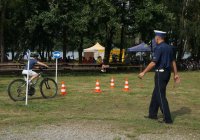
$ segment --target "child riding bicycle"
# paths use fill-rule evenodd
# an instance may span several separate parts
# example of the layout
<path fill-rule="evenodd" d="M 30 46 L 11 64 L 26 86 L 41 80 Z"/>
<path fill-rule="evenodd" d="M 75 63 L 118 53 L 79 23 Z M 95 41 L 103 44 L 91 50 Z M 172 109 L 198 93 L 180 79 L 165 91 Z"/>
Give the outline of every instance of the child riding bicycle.
<path fill-rule="evenodd" d="M 28 75 L 30 76 L 29 83 L 34 79 L 38 77 L 38 73 L 36 73 L 36 72 L 32 70 L 36 64 L 49 68 L 47 67 L 49 66 L 39 61 L 38 62 L 38 58 L 39 54 L 37 53 L 31 53 L 30 57 L 29 66 L 29 70 L 26 69 L 28 69 L 28 65 L 27 63 L 23 71 L 22 72 L 23 76 L 24 75 L 30 74 Z"/>

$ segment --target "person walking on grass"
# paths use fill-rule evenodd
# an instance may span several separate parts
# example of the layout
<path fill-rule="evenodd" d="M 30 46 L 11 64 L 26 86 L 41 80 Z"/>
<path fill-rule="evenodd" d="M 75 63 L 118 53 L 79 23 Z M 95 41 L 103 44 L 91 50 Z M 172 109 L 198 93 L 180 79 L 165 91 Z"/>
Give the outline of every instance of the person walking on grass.
<path fill-rule="evenodd" d="M 38 73 L 36 73 L 36 72 L 32 70 L 37 63 L 38 65 L 43 66 L 49 68 L 47 67 L 49 66 L 37 60 L 39 55 L 36 53 L 31 53 L 30 58 L 31 56 L 29 64 L 29 70 L 26 69 L 28 69 L 28 65 L 27 63 L 23 71 L 22 72 L 23 75 L 27 75 L 29 73 L 30 76 L 29 83 L 34 79 L 38 77 Z"/>
<path fill-rule="evenodd" d="M 139 78 L 143 78 L 145 74 L 153 68 L 155 67 L 155 76 L 154 81 L 155 85 L 152 96 L 149 108 L 149 112 L 148 116 L 145 116 L 145 118 L 154 119 L 158 119 L 157 115 L 158 113 L 158 109 L 160 108 L 164 118 L 163 120 L 158 122 L 163 122 L 168 124 L 172 124 L 173 122 L 171 116 L 169 107 L 168 102 L 166 96 L 166 88 L 171 76 L 171 69 L 173 69 L 174 74 L 173 78 L 174 78 L 175 83 L 179 83 L 181 81 L 177 72 L 177 68 L 175 58 L 173 54 L 173 50 L 172 47 L 165 43 L 165 40 L 166 32 L 155 30 L 154 29 L 155 34 L 156 48 L 155 46 L 154 55 L 152 60 L 149 64 L 138 76 Z"/>

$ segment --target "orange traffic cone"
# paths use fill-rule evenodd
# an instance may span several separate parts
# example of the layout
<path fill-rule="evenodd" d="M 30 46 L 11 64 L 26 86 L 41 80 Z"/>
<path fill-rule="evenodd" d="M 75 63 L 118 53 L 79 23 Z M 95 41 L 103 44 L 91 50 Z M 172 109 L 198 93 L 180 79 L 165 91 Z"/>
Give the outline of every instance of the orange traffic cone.
<path fill-rule="evenodd" d="M 61 89 L 61 95 L 63 95 L 63 96 L 67 94 L 66 91 L 66 87 L 63 81 L 62 80 Z"/>
<path fill-rule="evenodd" d="M 96 93 L 100 93 L 101 92 L 100 85 L 99 81 L 97 80 L 96 79 L 96 84 L 95 91 Z"/>
<path fill-rule="evenodd" d="M 113 88 L 114 88 L 115 84 L 114 83 L 114 78 L 112 76 L 110 83 L 110 87 Z"/>
<path fill-rule="evenodd" d="M 128 79 L 125 80 L 124 91 L 129 91 L 129 88 Z"/>

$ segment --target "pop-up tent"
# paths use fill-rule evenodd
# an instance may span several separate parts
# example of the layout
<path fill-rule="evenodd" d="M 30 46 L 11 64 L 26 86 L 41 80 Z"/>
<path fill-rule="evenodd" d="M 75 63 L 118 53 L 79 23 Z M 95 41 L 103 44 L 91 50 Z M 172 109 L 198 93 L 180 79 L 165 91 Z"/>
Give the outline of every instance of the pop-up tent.
<path fill-rule="evenodd" d="M 100 56 L 103 58 L 104 58 L 105 47 L 101 46 L 98 42 L 93 46 L 89 48 L 85 49 L 84 50 L 84 57 L 88 59 L 90 57 L 95 57 L 93 58 L 97 59 L 99 55 Z"/>
<path fill-rule="evenodd" d="M 136 53 L 136 57 L 137 56 L 139 55 L 140 59 L 140 65 L 143 60 L 144 60 L 142 55 L 146 52 L 151 52 L 151 47 L 146 44 L 144 42 L 138 45 L 127 49 L 128 54 L 129 53 L 133 53 L 132 52 Z"/>
<path fill-rule="evenodd" d="M 150 52 L 151 51 L 151 47 L 150 47 L 146 44 L 144 43 L 142 43 L 138 45 L 127 49 L 128 52 Z"/>

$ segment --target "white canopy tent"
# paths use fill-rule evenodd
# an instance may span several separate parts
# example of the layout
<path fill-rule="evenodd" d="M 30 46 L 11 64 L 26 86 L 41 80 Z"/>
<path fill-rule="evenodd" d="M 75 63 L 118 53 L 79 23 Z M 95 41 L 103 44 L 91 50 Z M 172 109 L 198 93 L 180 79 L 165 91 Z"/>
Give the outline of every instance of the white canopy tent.
<path fill-rule="evenodd" d="M 100 56 L 103 58 L 104 58 L 105 47 L 102 46 L 97 42 L 95 45 L 89 48 L 85 49 L 84 49 L 83 53 L 84 51 L 84 57 L 88 59 L 90 57 L 95 57 L 93 58 L 97 59 L 99 55 Z"/>

